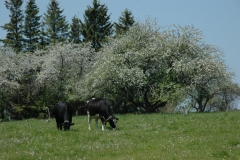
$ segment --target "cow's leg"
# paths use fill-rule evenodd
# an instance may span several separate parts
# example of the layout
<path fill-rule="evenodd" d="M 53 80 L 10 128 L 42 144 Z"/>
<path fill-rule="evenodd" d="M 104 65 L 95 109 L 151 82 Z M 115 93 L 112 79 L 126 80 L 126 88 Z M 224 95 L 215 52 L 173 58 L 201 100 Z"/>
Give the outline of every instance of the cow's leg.
<path fill-rule="evenodd" d="M 58 131 L 60 128 L 60 124 L 57 122 L 56 121 L 57 127 Z"/>
<path fill-rule="evenodd" d="M 98 128 L 98 119 L 96 117 L 95 122 L 96 128 Z"/>
<path fill-rule="evenodd" d="M 62 124 L 61 123 L 57 124 L 60 126 L 60 130 L 62 130 Z"/>
<path fill-rule="evenodd" d="M 58 131 L 60 128 L 59 118 L 55 118 L 56 123 Z"/>
<path fill-rule="evenodd" d="M 106 122 L 105 121 L 101 119 L 102 123 L 102 130 L 105 130 L 106 126 Z"/>
<path fill-rule="evenodd" d="M 106 124 L 104 116 L 99 115 L 99 117 L 101 117 L 102 126 L 102 130 L 104 130 L 106 128 Z"/>
<path fill-rule="evenodd" d="M 91 122 L 91 118 L 89 113 L 88 115 L 88 129 L 91 130 L 91 126 L 90 128 Z"/>
<path fill-rule="evenodd" d="M 102 130 L 106 129 L 105 128 L 105 123 L 102 123 Z"/>
<path fill-rule="evenodd" d="M 59 129 L 62 130 L 62 126 L 61 123 L 57 123 L 57 127 L 58 131 Z"/>

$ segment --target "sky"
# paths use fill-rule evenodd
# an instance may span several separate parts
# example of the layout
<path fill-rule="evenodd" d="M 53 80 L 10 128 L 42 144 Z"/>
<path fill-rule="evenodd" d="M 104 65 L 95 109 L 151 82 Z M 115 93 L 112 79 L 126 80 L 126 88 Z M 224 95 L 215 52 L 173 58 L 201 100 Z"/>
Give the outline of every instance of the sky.
<path fill-rule="evenodd" d="M 112 22 L 117 22 L 123 11 L 127 9 L 131 11 L 136 21 L 144 22 L 147 18 L 156 19 L 161 26 L 168 26 L 173 25 L 186 26 L 191 25 L 203 32 L 205 43 L 218 46 L 224 54 L 225 63 L 235 75 L 234 81 L 240 85 L 240 0 L 99 0 L 100 3 L 107 6 Z M 83 15 L 88 6 L 92 6 L 92 0 L 57 0 L 61 9 L 65 9 L 63 13 L 66 17 L 69 24 L 74 15 L 83 20 Z M 10 21 L 9 15 L 10 13 L 5 6 L 4 0 L 0 0 L 0 26 L 2 26 Z M 50 0 L 36 0 L 36 3 L 40 10 L 39 15 L 43 15 L 45 13 Z M 4 39 L 6 36 L 6 31 L 0 28 L 0 39 Z M 26 2 L 29 0 L 25 0 L 22 9 L 25 10 Z"/>

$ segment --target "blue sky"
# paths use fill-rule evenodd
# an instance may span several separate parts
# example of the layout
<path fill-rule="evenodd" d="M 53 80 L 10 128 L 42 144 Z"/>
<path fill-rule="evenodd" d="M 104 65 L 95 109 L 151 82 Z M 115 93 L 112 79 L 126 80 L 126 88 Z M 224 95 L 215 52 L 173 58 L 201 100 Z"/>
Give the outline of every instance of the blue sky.
<path fill-rule="evenodd" d="M 149 17 L 154 19 L 155 17 L 161 26 L 168 26 L 173 24 L 182 26 L 191 25 L 201 30 L 205 36 L 205 43 L 212 44 L 218 46 L 223 51 L 225 62 L 233 72 L 235 72 L 236 76 L 234 81 L 240 85 L 240 0 L 100 0 L 100 4 L 105 4 L 108 8 L 108 13 L 111 14 L 111 22 L 118 22 L 118 19 L 121 14 L 126 8 L 131 11 L 136 21 L 143 21 Z M 83 15 L 88 5 L 92 6 L 92 0 L 58 0 L 61 9 L 65 9 L 63 13 L 70 24 L 73 16 L 76 15 L 82 20 Z M 9 22 L 9 10 L 6 9 L 4 0 L 0 0 L 0 16 L 1 14 L 0 26 L 3 26 L 4 24 Z M 36 4 L 40 9 L 40 16 L 44 13 L 50 0 L 36 0 Z M 0 27 L 0 39 L 5 38 L 6 32 Z M 27 0 L 24 0 L 23 8 L 25 11 L 25 7 Z"/>

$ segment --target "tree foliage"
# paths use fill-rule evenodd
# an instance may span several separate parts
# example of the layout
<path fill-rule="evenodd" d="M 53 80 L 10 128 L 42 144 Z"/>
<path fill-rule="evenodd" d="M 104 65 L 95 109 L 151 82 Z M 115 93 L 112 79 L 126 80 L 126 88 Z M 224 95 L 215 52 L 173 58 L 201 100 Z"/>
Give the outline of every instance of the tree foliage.
<path fill-rule="evenodd" d="M 216 110 L 223 111 L 232 110 L 236 109 L 236 104 L 234 104 L 238 99 L 239 101 L 240 95 L 240 88 L 238 84 L 231 82 L 229 82 L 220 87 L 219 91 L 216 95 L 210 102 L 209 106 L 214 109 Z"/>
<path fill-rule="evenodd" d="M 133 17 L 132 12 L 127 9 L 126 9 L 121 13 L 123 14 L 119 17 L 118 21 L 120 22 L 116 23 L 115 24 L 115 33 L 116 35 L 124 33 L 134 24 L 135 20 L 134 19 L 134 15 Z"/>
<path fill-rule="evenodd" d="M 72 23 L 70 27 L 71 28 L 70 33 L 70 40 L 71 40 L 75 43 L 79 44 L 81 41 L 81 28 L 80 19 L 76 16 L 75 15 L 72 19 Z"/>
<path fill-rule="evenodd" d="M 136 23 L 126 34 L 114 40 L 105 48 L 95 67 L 95 70 L 89 74 L 83 82 L 82 86 L 86 86 L 86 89 L 79 92 L 83 95 L 90 96 L 103 96 L 130 102 L 133 104 L 140 106 L 148 112 L 152 112 L 157 108 L 163 105 L 170 100 L 172 96 L 180 90 L 189 95 L 197 101 L 198 105 L 197 110 L 201 112 L 205 110 L 206 105 L 213 96 L 218 93 L 220 86 L 229 82 L 232 78 L 232 74 L 224 64 L 218 49 L 214 46 L 205 44 L 202 40 L 202 33 L 197 29 L 191 26 L 181 27 L 174 26 L 164 31 L 160 31 L 161 27 L 154 21 L 148 20 L 144 23 Z"/>
<path fill-rule="evenodd" d="M 93 6 L 88 6 L 88 8 L 89 9 L 85 10 L 84 18 L 84 22 L 81 21 L 83 40 L 86 42 L 91 42 L 92 46 L 96 51 L 99 49 L 106 43 L 108 36 L 112 34 L 112 28 L 113 24 L 110 21 L 110 15 L 107 14 L 108 9 L 106 5 L 102 4 L 97 0 L 93 0 Z"/>
<path fill-rule="evenodd" d="M 47 51 L 41 50 L 35 52 L 36 56 L 32 61 L 31 66 L 34 66 L 36 69 L 39 68 L 39 72 L 36 79 L 36 85 L 37 83 L 36 89 L 40 87 L 47 86 L 52 86 L 54 90 L 53 92 L 58 96 L 54 101 L 63 100 L 67 100 L 71 95 L 75 93 L 77 85 L 75 85 L 81 78 L 89 68 L 92 64 L 94 53 L 91 48 L 88 44 L 81 44 L 79 45 L 75 44 L 70 43 L 66 44 L 58 44 L 55 46 L 50 47 Z"/>
<path fill-rule="evenodd" d="M 82 87 L 75 84 L 90 70 L 92 65 L 93 65 L 95 54 L 90 44 L 78 44 L 68 43 L 66 44 L 58 44 L 50 47 L 46 50 L 37 50 L 32 54 L 28 53 L 16 54 L 8 50 L 1 50 L 1 62 L 3 65 L 0 70 L 0 83 L 1 95 L 0 99 L 2 103 L 0 109 L 5 108 L 7 103 L 11 102 L 11 107 L 18 118 L 25 117 L 35 117 L 45 110 L 45 107 L 50 107 L 58 101 L 78 101 L 79 98 L 76 93 L 77 87 Z"/>
<path fill-rule="evenodd" d="M 37 48 L 40 49 L 45 49 L 47 45 L 48 46 L 49 45 L 49 41 L 47 33 L 44 29 L 44 22 L 41 22 L 40 29 L 39 46 L 38 44 Z"/>
<path fill-rule="evenodd" d="M 39 10 L 35 2 L 35 0 L 29 0 L 26 6 L 25 13 L 26 14 L 25 19 L 24 31 L 25 39 L 25 43 L 26 51 L 28 51 L 33 52 L 39 44 L 40 34 L 41 33 L 40 26 L 41 25 L 40 20 L 41 16 L 38 16 Z"/>
<path fill-rule="evenodd" d="M 74 105 L 75 109 L 79 110 L 79 105 L 84 105 L 87 100 L 92 97 L 103 97 L 111 101 L 115 109 L 122 113 L 130 112 L 134 110 L 150 113 L 156 111 L 167 104 L 171 109 L 180 104 L 186 104 L 200 112 L 206 111 L 213 108 L 221 111 L 231 109 L 234 101 L 238 100 L 240 93 L 238 84 L 233 83 L 233 74 L 224 63 L 221 52 L 218 47 L 204 43 L 202 32 L 192 26 L 181 27 L 177 26 L 161 27 L 156 21 L 148 19 L 144 22 L 135 22 L 131 12 L 126 9 L 115 25 L 117 37 L 111 37 L 113 24 L 109 21 L 111 16 L 107 14 L 108 9 L 97 0 L 93 0 L 93 6 L 88 6 L 84 16 L 84 23 L 74 15 L 68 38 L 68 25 L 57 0 L 51 0 L 49 4 L 42 23 L 39 23 L 38 9 L 34 0 L 29 0 L 26 7 L 25 28 L 23 33 L 23 17 L 21 9 L 22 0 L 10 0 L 4 2 L 10 11 L 11 22 L 1 27 L 8 31 L 7 36 L 3 41 L 5 47 L 0 47 L 0 61 L 1 65 L 0 72 L 0 112 L 3 118 L 4 109 L 11 108 L 18 117 L 36 117 L 47 108 L 59 101 L 67 101 Z M 22 51 L 24 37 L 26 43 L 25 49 L 33 53 Z"/>
<path fill-rule="evenodd" d="M 222 54 L 217 47 L 212 45 L 206 44 L 202 41 L 202 33 L 196 29 L 192 27 L 179 28 L 181 29 L 172 30 L 171 35 L 169 39 L 171 43 L 172 47 L 168 47 L 168 51 L 172 53 L 168 58 L 168 62 L 171 68 L 170 67 L 169 74 L 173 75 L 172 80 L 177 83 L 181 84 L 183 86 L 186 93 L 197 102 L 198 106 L 195 106 L 195 109 L 200 112 L 204 112 L 208 103 L 215 95 L 219 93 L 220 87 L 226 84 L 232 80 L 233 74 L 229 71 L 222 58 Z"/>
<path fill-rule="evenodd" d="M 10 22 L 5 24 L 4 26 L 1 26 L 3 29 L 7 31 L 7 34 L 5 39 L 1 40 L 4 44 L 4 46 L 13 48 L 15 52 L 19 52 L 22 51 L 23 43 L 23 24 L 24 17 L 23 12 L 21 8 L 23 1 L 24 0 L 5 0 L 5 2 L 6 8 L 10 10 L 10 16 L 9 14 L 10 20 Z"/>
<path fill-rule="evenodd" d="M 69 27 L 65 17 L 63 14 L 63 9 L 61 10 L 59 6 L 59 3 L 55 0 L 51 0 L 48 5 L 46 13 L 44 13 L 44 18 L 43 16 L 44 22 L 44 26 L 46 27 L 46 31 L 48 36 L 48 41 L 49 39 L 50 43 L 56 44 L 57 42 L 61 42 L 66 40 L 68 37 L 68 31 Z"/>
<path fill-rule="evenodd" d="M 148 112 L 152 112 L 156 109 L 166 104 L 167 96 L 161 94 L 160 84 L 168 84 L 166 71 L 167 67 L 162 59 L 162 55 L 165 49 L 161 44 L 167 37 L 159 32 L 160 27 L 153 30 L 154 26 L 150 23 L 145 25 L 141 23 L 136 23 L 127 33 L 116 39 L 112 39 L 110 44 L 106 47 L 101 55 L 98 59 L 95 70 L 86 76 L 86 80 L 84 80 L 82 86 L 86 86 L 86 89 L 81 92 L 81 94 L 90 94 L 86 96 L 103 96 L 121 100 L 121 102 L 131 102 L 132 105 L 144 108 Z"/>
<path fill-rule="evenodd" d="M 20 76 L 19 70 L 18 63 L 17 59 L 20 58 L 10 49 L 9 49 L 1 47 L 0 52 L 0 61 L 1 65 L 0 74 L 0 89 L 2 93 L 7 93 L 7 92 L 11 93 L 12 92 L 14 88 L 18 87 L 18 83 L 17 82 Z"/>
<path fill-rule="evenodd" d="M 19 82 L 21 79 L 24 72 L 26 71 L 28 62 L 25 60 L 29 59 L 24 55 L 17 54 L 10 48 L 1 47 L 0 50 L 0 61 L 1 65 L 0 70 L 0 109 L 2 117 L 3 118 L 4 118 L 4 114 L 3 113 L 7 106 L 10 101 L 19 99 L 13 97 L 17 95 L 16 92 L 20 87 L 20 83 Z"/>

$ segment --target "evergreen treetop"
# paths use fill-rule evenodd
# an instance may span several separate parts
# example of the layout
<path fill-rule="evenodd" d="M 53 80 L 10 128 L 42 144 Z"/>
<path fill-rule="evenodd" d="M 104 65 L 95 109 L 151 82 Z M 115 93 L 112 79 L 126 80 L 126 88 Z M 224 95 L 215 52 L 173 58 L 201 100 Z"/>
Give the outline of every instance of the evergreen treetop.
<path fill-rule="evenodd" d="M 116 35 L 122 34 L 122 33 L 126 32 L 129 28 L 130 27 L 135 23 L 134 16 L 133 17 L 132 12 L 127 9 L 125 9 L 123 13 L 122 11 L 122 15 L 121 15 L 118 20 L 120 21 L 117 23 L 115 23 L 115 31 Z"/>
<path fill-rule="evenodd" d="M 71 40 L 75 43 L 80 43 L 81 41 L 81 37 L 80 39 L 81 34 L 81 30 L 80 19 L 75 15 L 72 19 L 72 23 L 70 27 L 71 31 L 70 29 L 70 33 L 69 35 Z"/>
<path fill-rule="evenodd" d="M 37 48 L 40 49 L 44 49 L 48 44 L 49 46 L 49 39 L 48 39 L 46 31 L 44 29 L 44 24 L 45 23 L 41 22 L 40 27 L 40 33 L 39 42 Z"/>
<path fill-rule="evenodd" d="M 10 22 L 5 24 L 2 26 L 0 27 L 7 31 L 7 34 L 5 39 L 1 40 L 4 44 L 4 46 L 7 46 L 13 48 L 14 51 L 18 53 L 22 50 L 23 44 L 23 39 L 22 35 L 23 31 L 23 26 L 22 24 L 24 19 L 23 10 L 21 9 L 22 3 L 23 5 L 23 0 L 5 0 L 5 4 L 6 8 L 10 10 L 10 16 L 9 14 L 10 20 Z"/>
<path fill-rule="evenodd" d="M 44 19 L 43 17 L 44 22 L 43 22 L 47 30 L 46 31 L 48 35 L 49 41 L 54 44 L 58 42 L 61 42 L 67 39 L 68 37 L 68 31 L 69 27 L 67 22 L 66 20 L 66 16 L 63 15 L 63 9 L 61 10 L 59 6 L 59 3 L 55 0 L 51 0 L 49 4 L 48 5 L 46 13 L 44 13 Z"/>
<path fill-rule="evenodd" d="M 40 39 L 40 25 L 41 25 L 39 21 L 40 21 L 41 16 L 38 16 L 39 10 L 35 2 L 35 0 L 29 0 L 26 6 L 25 15 L 26 13 L 25 20 L 24 30 L 25 40 L 25 46 L 27 51 L 29 51 L 33 52 L 38 44 Z"/>
<path fill-rule="evenodd" d="M 96 51 L 101 48 L 103 44 L 107 41 L 107 37 L 112 34 L 112 28 L 113 24 L 110 21 L 110 15 L 107 15 L 108 8 L 104 5 L 106 4 L 99 4 L 101 3 L 97 0 L 93 0 L 93 6 L 88 6 L 88 8 L 89 9 L 85 10 L 84 18 L 84 22 L 81 22 L 82 28 L 82 34 L 84 38 L 83 39 L 84 41 L 88 41 L 92 43 L 92 46 Z"/>

